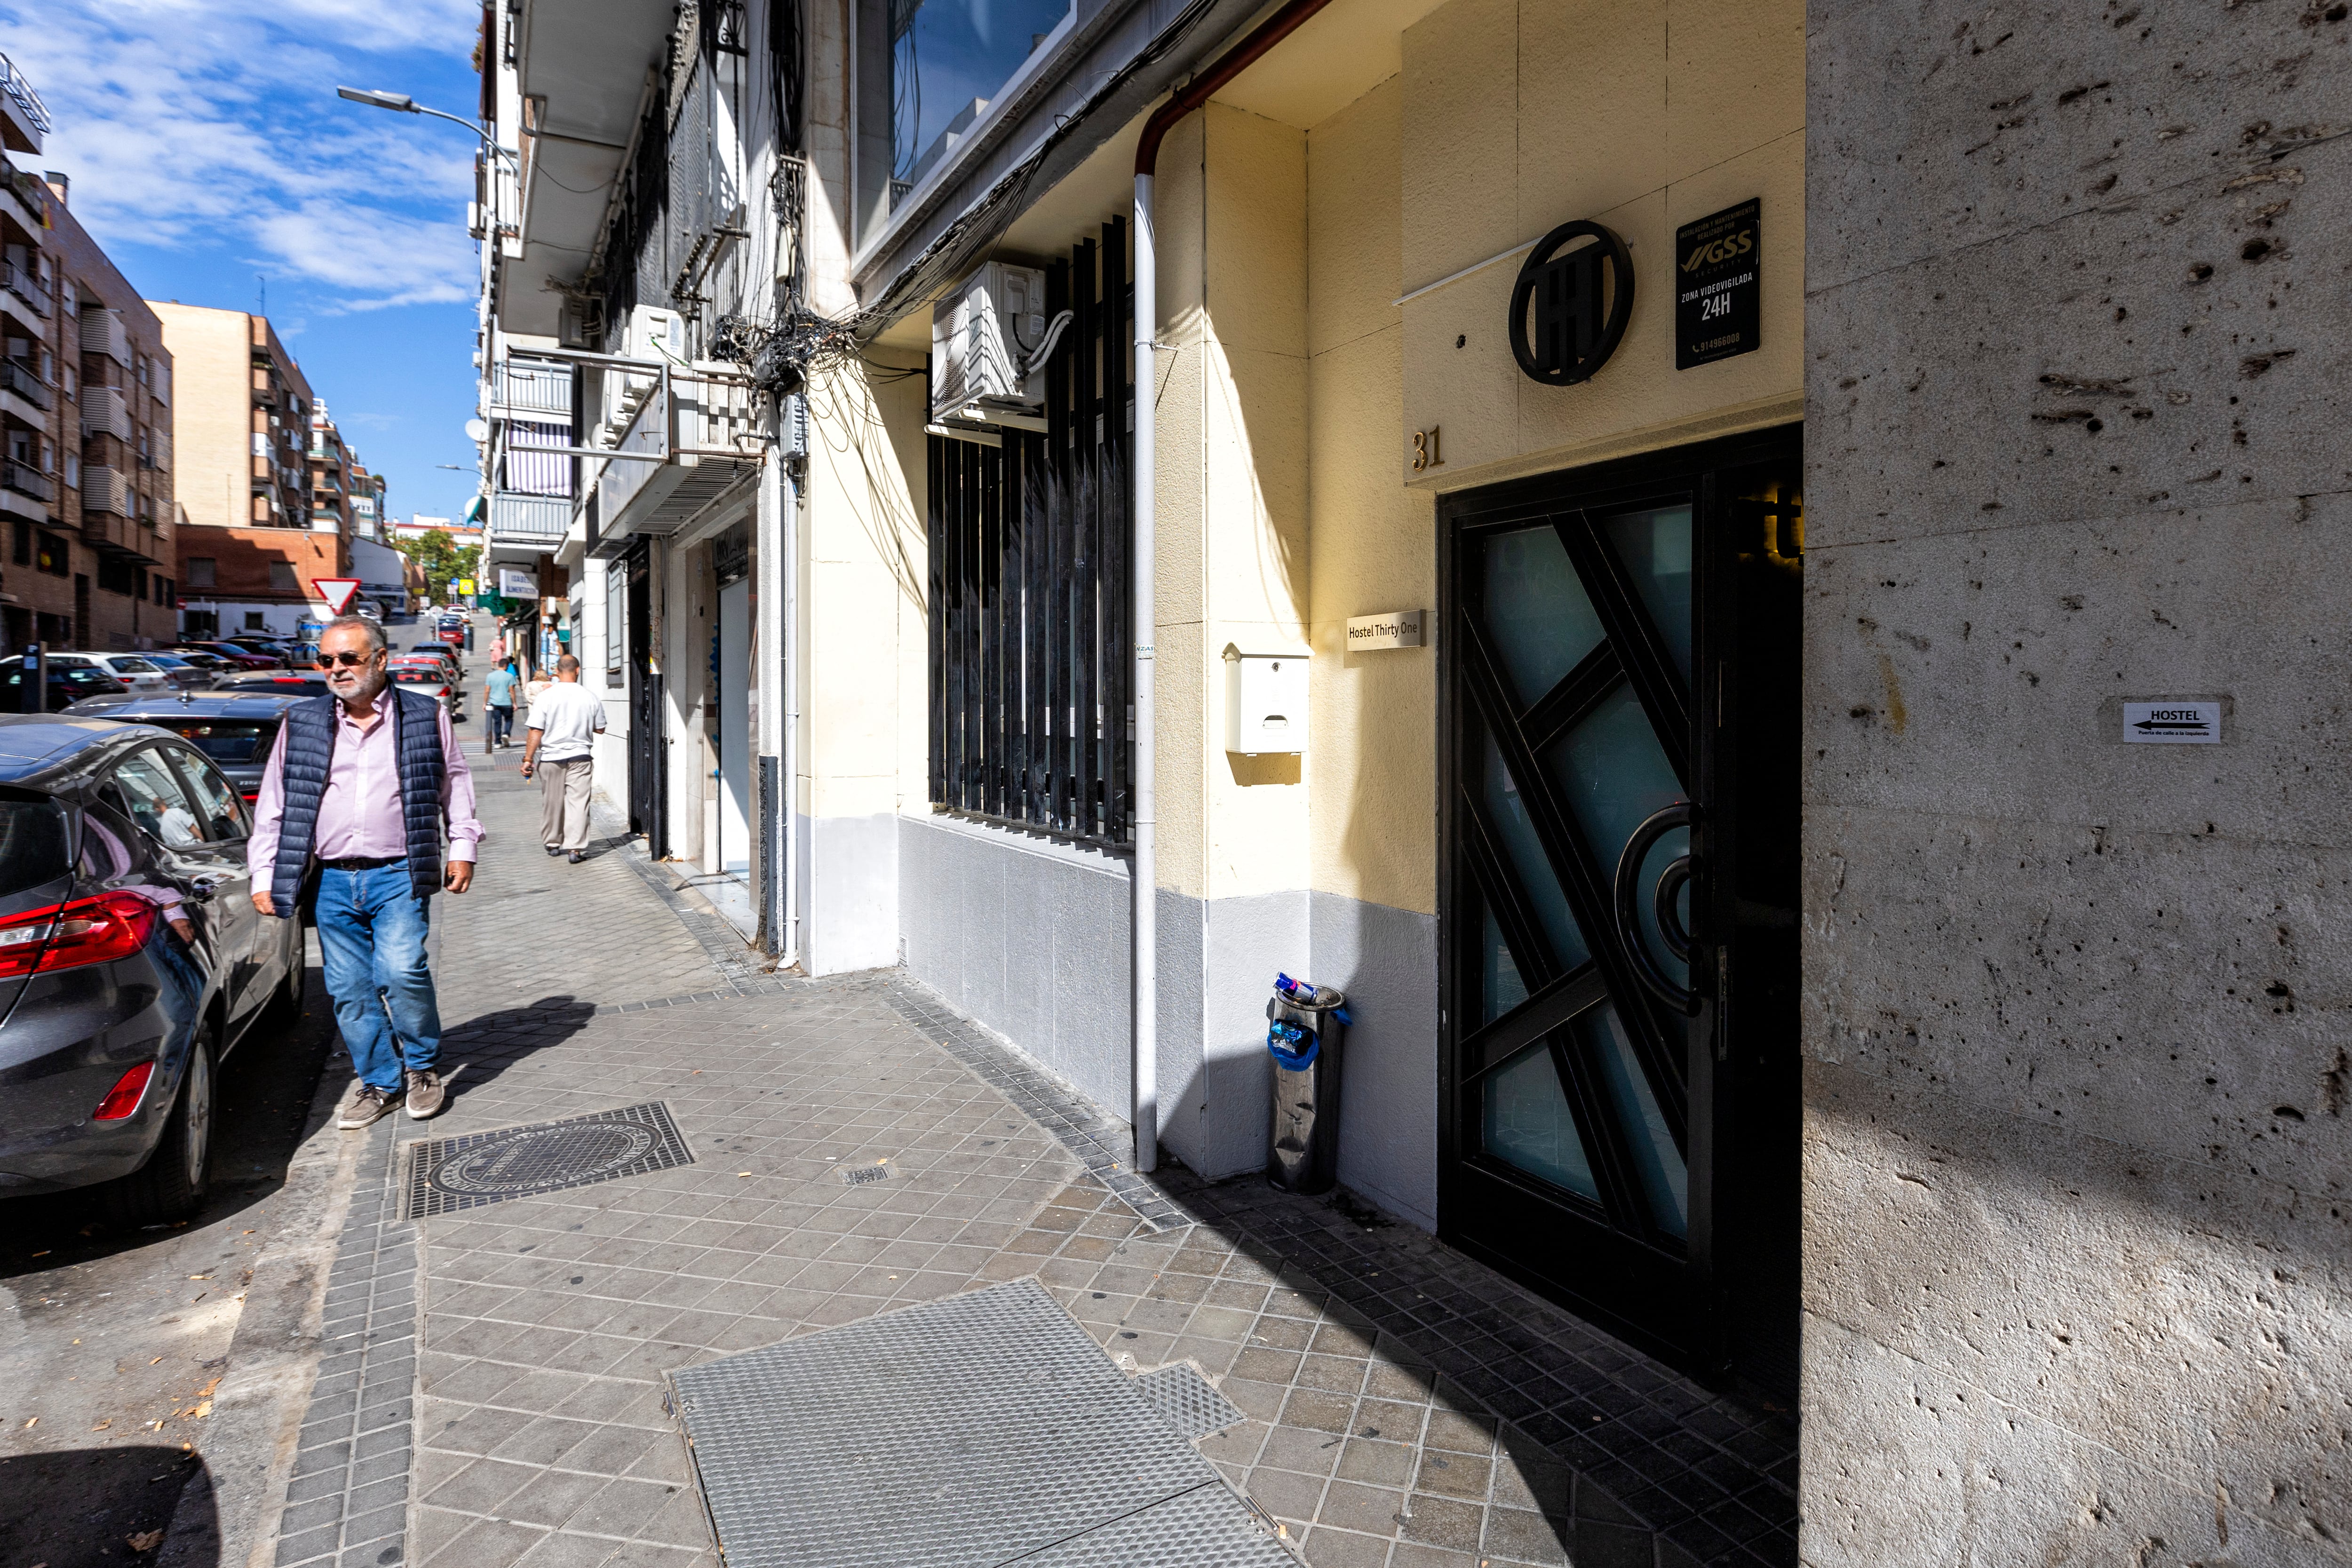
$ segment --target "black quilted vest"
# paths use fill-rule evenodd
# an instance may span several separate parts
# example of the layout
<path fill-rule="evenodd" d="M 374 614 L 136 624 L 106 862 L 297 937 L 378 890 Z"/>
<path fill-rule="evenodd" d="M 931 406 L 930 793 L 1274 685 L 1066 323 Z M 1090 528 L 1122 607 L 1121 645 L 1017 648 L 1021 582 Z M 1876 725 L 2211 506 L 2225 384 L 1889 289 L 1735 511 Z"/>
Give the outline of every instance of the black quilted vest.
<path fill-rule="evenodd" d="M 284 809 L 272 882 L 274 913 L 292 917 L 311 859 L 317 824 L 340 724 L 337 698 L 324 694 L 291 707 L 285 717 Z M 406 862 L 416 896 L 427 899 L 440 889 L 443 830 L 440 794 L 446 765 L 439 741 L 436 700 L 388 685 L 379 700 L 391 700 L 405 836 Z"/>

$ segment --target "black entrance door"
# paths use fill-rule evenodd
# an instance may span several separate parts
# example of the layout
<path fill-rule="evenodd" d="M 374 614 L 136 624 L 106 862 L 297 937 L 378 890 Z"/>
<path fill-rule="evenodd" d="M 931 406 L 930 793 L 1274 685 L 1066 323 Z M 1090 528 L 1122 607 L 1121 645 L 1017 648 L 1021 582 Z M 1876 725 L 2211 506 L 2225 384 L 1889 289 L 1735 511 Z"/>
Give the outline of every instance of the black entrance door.
<path fill-rule="evenodd" d="M 1801 570 L 1801 452 L 1793 428 L 1446 498 L 1444 525 L 1444 1095 L 1440 1225 L 1449 1238 L 1637 1342 L 1691 1368 L 1792 1393 L 1795 1380 L 1798 1137 L 1797 950 Z"/>

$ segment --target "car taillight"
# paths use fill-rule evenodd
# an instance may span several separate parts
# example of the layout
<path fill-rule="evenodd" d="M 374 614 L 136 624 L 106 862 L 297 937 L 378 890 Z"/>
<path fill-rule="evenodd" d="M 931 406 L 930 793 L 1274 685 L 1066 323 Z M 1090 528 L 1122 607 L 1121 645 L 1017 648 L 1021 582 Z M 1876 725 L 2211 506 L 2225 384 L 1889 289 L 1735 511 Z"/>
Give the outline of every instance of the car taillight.
<path fill-rule="evenodd" d="M 94 1120 L 118 1120 L 127 1118 L 135 1110 L 152 1073 L 154 1062 L 142 1062 L 126 1071 L 102 1100 L 92 1114 Z"/>
<path fill-rule="evenodd" d="M 0 920 L 0 979 L 58 971 L 125 957 L 142 949 L 154 931 L 158 907 L 146 896 L 129 890 L 117 890 Z"/>

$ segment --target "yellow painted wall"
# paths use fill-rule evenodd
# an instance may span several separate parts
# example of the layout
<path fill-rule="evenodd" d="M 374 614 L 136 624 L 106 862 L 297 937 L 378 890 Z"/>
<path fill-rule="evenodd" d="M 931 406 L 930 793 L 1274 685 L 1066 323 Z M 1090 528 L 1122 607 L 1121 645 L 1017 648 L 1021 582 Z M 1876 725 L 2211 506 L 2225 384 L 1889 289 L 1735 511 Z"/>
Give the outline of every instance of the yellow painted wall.
<path fill-rule="evenodd" d="M 1792 419 L 1801 408 L 1803 6 L 1795 0 L 1677 0 L 1647 7 L 1590 0 L 1524 7 L 1503 0 L 1454 0 L 1405 33 L 1402 111 L 1413 136 L 1401 161 L 1402 291 L 1414 291 L 1576 218 L 1597 219 L 1626 238 L 1635 261 L 1635 304 L 1624 342 L 1591 382 L 1567 389 L 1543 386 L 1517 373 L 1503 330 L 1517 256 L 1405 304 L 1402 421 L 1390 458 L 1401 481 L 1437 491 Z M 1674 370 L 1672 239 L 1675 226 L 1750 197 L 1761 197 L 1763 345 L 1759 352 L 1685 372 Z M 1416 477 L 1406 468 L 1410 431 L 1441 426 L 1446 468 Z"/>

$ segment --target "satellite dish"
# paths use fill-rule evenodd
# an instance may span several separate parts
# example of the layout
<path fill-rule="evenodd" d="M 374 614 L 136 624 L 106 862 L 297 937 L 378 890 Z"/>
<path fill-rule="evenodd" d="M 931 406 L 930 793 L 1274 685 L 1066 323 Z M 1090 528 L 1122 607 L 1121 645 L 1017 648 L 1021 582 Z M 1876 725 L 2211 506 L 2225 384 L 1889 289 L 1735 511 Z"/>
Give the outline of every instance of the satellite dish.
<path fill-rule="evenodd" d="M 486 441 L 489 434 L 489 428 L 487 423 L 478 417 L 467 421 L 463 428 L 467 438 L 477 443 Z"/>

